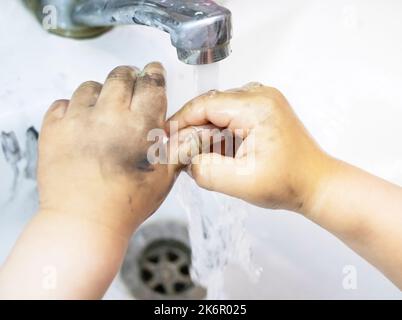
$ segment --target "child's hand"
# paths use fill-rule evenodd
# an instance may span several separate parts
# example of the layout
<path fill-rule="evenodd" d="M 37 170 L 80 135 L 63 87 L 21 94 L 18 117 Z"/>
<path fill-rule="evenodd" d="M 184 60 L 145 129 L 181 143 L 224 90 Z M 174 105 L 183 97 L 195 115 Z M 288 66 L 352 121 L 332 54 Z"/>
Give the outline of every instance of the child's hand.
<path fill-rule="evenodd" d="M 226 128 L 234 132 L 239 129 L 244 132 L 243 136 L 244 140 L 237 152 L 235 158 L 228 158 L 215 153 L 202 154 L 193 158 L 190 174 L 200 186 L 210 190 L 221 192 L 234 196 L 263 207 L 289 209 L 301 212 L 311 202 L 317 185 L 326 168 L 331 162 L 330 158 L 322 151 L 308 134 L 282 94 L 276 89 L 253 83 L 240 89 L 223 92 L 212 91 L 191 101 L 169 120 L 178 121 L 179 129 L 211 123 L 220 128 Z M 244 168 L 249 165 L 251 157 L 255 157 L 255 168 L 245 174 Z"/>
<path fill-rule="evenodd" d="M 124 234 L 131 235 L 132 231 L 156 210 L 164 199 L 173 183 L 176 175 L 174 166 L 160 165 L 151 165 L 147 159 L 147 151 L 151 143 L 147 141 L 147 134 L 151 129 L 164 127 L 167 102 L 165 91 L 165 71 L 160 63 L 151 63 L 141 73 L 133 67 L 119 67 L 112 71 L 103 86 L 95 82 L 86 82 L 77 89 L 70 101 L 63 100 L 55 102 L 45 117 L 40 139 L 38 177 L 40 196 L 40 212 L 55 212 L 97 222 Z"/>
<path fill-rule="evenodd" d="M 234 158 L 225 154 L 205 153 L 196 156 L 192 159 L 191 174 L 199 185 L 205 188 L 234 196 L 263 207 L 289 209 L 301 213 L 338 237 L 383 272 L 398 286 L 402 289 L 402 232 L 402 192 L 401 188 L 327 155 L 316 145 L 294 113 L 283 95 L 274 89 L 255 84 L 251 84 L 241 89 L 224 92 L 210 92 L 190 102 L 169 120 L 178 122 L 179 129 L 212 123 L 216 127 L 233 131 L 243 128 L 244 141 L 237 150 Z M 244 171 L 253 156 L 255 161 L 255 167 Z"/>
<path fill-rule="evenodd" d="M 146 140 L 150 130 L 164 127 L 167 102 L 165 91 L 165 71 L 159 63 L 151 63 L 141 73 L 133 67 L 119 67 L 112 71 L 104 84 L 86 82 L 77 89 L 70 101 L 64 100 L 55 102 L 46 115 L 40 137 L 38 178 L 40 198 L 40 209 L 24 231 L 0 272 L 0 298 L 31 299 L 90 299 L 102 297 L 119 270 L 128 244 L 134 230 L 158 208 L 170 189 L 179 170 L 179 165 L 153 165 L 148 162 L 147 152 L 151 143 Z M 51 288 L 47 287 L 48 272 L 57 285 Z M 158 137 L 163 136 L 164 130 L 159 130 Z"/>

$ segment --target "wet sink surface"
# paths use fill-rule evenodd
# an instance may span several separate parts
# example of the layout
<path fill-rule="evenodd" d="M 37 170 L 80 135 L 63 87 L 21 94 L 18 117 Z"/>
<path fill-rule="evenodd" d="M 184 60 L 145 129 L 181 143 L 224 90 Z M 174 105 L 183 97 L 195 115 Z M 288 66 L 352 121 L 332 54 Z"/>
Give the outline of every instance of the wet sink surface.
<path fill-rule="evenodd" d="M 313 135 L 328 152 L 397 183 L 402 183 L 402 149 L 396 139 L 402 136 L 400 121 L 402 117 L 402 93 L 399 88 L 402 82 L 402 46 L 399 40 L 402 36 L 401 2 L 389 1 L 386 7 L 381 2 L 345 1 L 252 1 L 229 0 L 224 2 L 233 10 L 235 31 L 232 56 L 221 64 L 220 84 L 222 89 L 240 86 L 249 81 L 259 81 L 282 90 Z M 0 77 L 0 131 L 15 131 L 20 144 L 24 144 L 26 128 L 33 126 L 39 129 L 42 115 L 52 101 L 59 98 L 68 98 L 79 84 L 87 80 L 103 81 L 108 72 L 117 65 L 135 65 L 142 67 L 153 59 L 163 62 L 168 72 L 169 115 L 195 95 L 194 68 L 178 61 L 168 35 L 145 27 L 127 27 L 117 28 L 97 39 L 86 41 L 78 41 L 56 37 L 43 32 L 37 23 L 18 1 L 10 1 L 3 4 L 0 22 L 0 53 L 2 69 Z M 240 298 L 401 298 L 400 292 L 377 271 L 328 233 L 299 216 L 285 212 L 279 214 L 251 207 L 247 227 L 253 237 L 255 262 L 264 269 L 260 280 L 253 284 L 237 266 L 228 267 L 225 278 L 228 297 Z M 18 196 L 12 205 L 0 208 L 0 261 L 3 261 L 22 227 L 36 209 L 35 186 L 28 180 L 23 183 Z M 345 291 L 342 286 L 344 267 L 354 265 L 358 273 L 358 289 Z M 161 217 L 173 213 L 177 219 L 186 219 L 175 199 L 174 192 L 158 213 Z M 0 155 L 1 190 L 4 194 L 10 181 L 10 168 Z M 106 296 L 112 298 L 127 296 L 118 284 Z"/>

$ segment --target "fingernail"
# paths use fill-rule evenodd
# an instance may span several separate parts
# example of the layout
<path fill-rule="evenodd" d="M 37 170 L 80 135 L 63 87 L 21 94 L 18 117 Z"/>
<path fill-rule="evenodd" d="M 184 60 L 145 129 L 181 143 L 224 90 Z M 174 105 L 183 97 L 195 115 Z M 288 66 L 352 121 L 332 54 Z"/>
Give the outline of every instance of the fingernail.
<path fill-rule="evenodd" d="M 134 66 L 130 66 L 134 71 L 137 76 L 141 71 L 138 67 Z"/>

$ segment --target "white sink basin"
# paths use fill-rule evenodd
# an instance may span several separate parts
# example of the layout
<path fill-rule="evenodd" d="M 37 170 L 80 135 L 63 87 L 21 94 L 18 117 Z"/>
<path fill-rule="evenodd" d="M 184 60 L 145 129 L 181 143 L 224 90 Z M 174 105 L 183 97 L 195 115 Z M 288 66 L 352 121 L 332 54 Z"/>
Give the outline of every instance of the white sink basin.
<path fill-rule="evenodd" d="M 335 155 L 396 183 L 402 183 L 402 148 L 398 137 L 402 137 L 402 92 L 400 88 L 402 81 L 402 46 L 399 41 L 402 37 L 401 2 L 393 1 L 382 2 L 350 0 L 331 1 L 263 0 L 229 0 L 224 2 L 233 11 L 235 32 L 231 57 L 222 62 L 220 78 L 221 89 L 236 87 L 250 81 L 259 81 L 282 90 L 313 135 L 326 150 Z M 23 146 L 26 129 L 33 125 L 39 130 L 42 115 L 52 101 L 59 98 L 69 98 L 73 90 L 82 82 L 89 80 L 103 81 L 108 72 L 117 65 L 136 65 L 141 67 L 150 61 L 157 60 L 163 62 L 168 72 L 169 115 L 174 112 L 195 95 L 194 68 L 178 61 L 168 35 L 146 27 L 120 27 L 94 40 L 78 41 L 56 37 L 44 32 L 19 1 L 9 1 L 2 4 L 0 24 L 0 53 L 2 69 L 0 76 L 0 131 L 14 131 Z M 226 295 L 231 298 L 277 299 L 288 298 L 401 299 L 401 292 L 380 273 L 326 231 L 295 214 L 285 212 L 279 214 L 249 206 L 247 229 L 253 238 L 254 263 L 262 267 L 263 271 L 258 282 L 254 283 L 237 266 L 229 266 L 225 273 Z M 21 182 L 17 197 L 8 205 L 0 205 L 0 263 L 4 260 L 25 223 L 36 210 L 35 183 L 25 179 Z M 11 169 L 0 153 L 0 201 L 5 201 L 12 182 Z M 180 219 L 186 219 L 183 209 L 178 205 L 174 191 L 153 219 L 171 214 Z M 354 290 L 345 290 L 342 285 L 344 266 L 353 265 L 357 271 L 358 287 Z M 107 294 L 107 298 L 130 298 L 118 281 Z"/>

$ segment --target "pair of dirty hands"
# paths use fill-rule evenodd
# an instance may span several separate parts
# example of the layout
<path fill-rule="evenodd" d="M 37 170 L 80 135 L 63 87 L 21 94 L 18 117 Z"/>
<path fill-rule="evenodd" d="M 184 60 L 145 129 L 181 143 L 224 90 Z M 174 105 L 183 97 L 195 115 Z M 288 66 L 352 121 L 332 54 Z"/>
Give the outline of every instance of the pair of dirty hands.
<path fill-rule="evenodd" d="M 206 189 L 224 193 L 265 208 L 281 208 L 306 213 L 312 204 L 317 184 L 331 161 L 312 140 L 281 93 L 275 89 L 257 84 L 251 84 L 239 89 L 222 92 L 212 91 L 192 100 L 168 120 L 166 120 L 167 101 L 165 83 L 165 70 L 160 63 L 150 63 L 142 71 L 129 66 L 118 67 L 111 72 L 103 85 L 95 82 L 86 82 L 77 89 L 70 100 L 58 100 L 51 106 L 45 117 L 40 137 L 38 177 L 41 212 L 75 216 L 99 223 L 128 236 L 158 208 L 165 198 L 183 167 L 181 163 L 153 164 L 148 162 L 147 155 L 151 142 L 146 140 L 149 130 L 157 128 L 166 130 L 167 136 L 177 134 L 168 131 L 170 122 L 177 122 L 179 141 L 183 141 L 183 131 L 194 135 L 194 127 L 210 126 L 231 131 L 243 130 L 242 143 L 233 157 L 222 154 L 204 152 L 194 156 L 187 169 L 198 185 Z M 236 169 L 242 166 L 251 152 L 254 159 L 253 169 L 246 173 Z M 248 136 L 253 134 L 253 144 Z"/>

